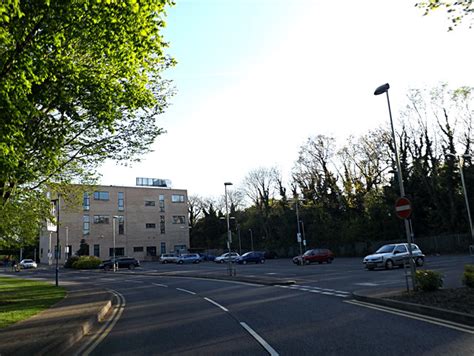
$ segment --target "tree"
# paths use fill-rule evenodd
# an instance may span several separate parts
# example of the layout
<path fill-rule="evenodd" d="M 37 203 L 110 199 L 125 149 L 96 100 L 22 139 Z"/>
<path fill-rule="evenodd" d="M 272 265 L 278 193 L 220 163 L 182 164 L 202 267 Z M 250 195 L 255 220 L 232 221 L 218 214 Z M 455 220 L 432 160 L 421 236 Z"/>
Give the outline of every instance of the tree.
<path fill-rule="evenodd" d="M 442 8 L 447 12 L 448 18 L 452 24 L 448 29 L 449 31 L 453 30 L 453 26 L 457 26 L 462 22 L 465 17 L 471 17 L 474 13 L 473 3 L 472 0 L 460 0 L 452 1 L 432 0 L 427 1 L 422 1 L 415 4 L 415 6 L 425 10 L 424 15 L 427 15 L 433 11 Z"/>
<path fill-rule="evenodd" d="M 172 5 L 172 0 L 123 0 L 52 1 L 48 0 L 24 1 L 1 2 L 0 7 L 0 205 L 4 205 L 21 190 L 33 190 L 51 182 L 69 182 L 74 178 L 89 182 L 94 176 L 96 167 L 106 159 L 121 161 L 139 159 L 139 155 L 148 152 L 154 139 L 163 132 L 157 125 L 156 118 L 166 107 L 170 91 L 168 82 L 161 79 L 160 73 L 175 63 L 163 51 L 166 45 L 160 33 L 165 24 L 163 20 L 165 5 Z"/>

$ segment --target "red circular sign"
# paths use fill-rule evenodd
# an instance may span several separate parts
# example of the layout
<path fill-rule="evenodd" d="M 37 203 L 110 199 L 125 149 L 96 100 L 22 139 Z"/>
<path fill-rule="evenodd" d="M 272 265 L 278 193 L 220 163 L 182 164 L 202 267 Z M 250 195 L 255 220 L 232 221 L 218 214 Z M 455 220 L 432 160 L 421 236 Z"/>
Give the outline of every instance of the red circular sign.
<path fill-rule="evenodd" d="M 398 217 L 401 218 L 405 219 L 409 218 L 412 212 L 411 204 L 410 200 L 404 197 L 398 198 L 395 204 L 395 211 Z"/>

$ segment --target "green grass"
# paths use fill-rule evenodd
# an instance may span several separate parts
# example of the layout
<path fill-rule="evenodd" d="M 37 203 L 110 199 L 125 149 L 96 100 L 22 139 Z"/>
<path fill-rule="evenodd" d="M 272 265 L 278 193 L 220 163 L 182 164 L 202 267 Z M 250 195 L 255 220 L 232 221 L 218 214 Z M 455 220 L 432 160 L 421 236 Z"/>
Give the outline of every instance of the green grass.
<path fill-rule="evenodd" d="M 57 287 L 49 283 L 30 280 L 18 279 L 4 277 L 0 277 L 0 329 L 22 320 L 29 318 L 63 299 L 66 294 L 65 288 Z"/>

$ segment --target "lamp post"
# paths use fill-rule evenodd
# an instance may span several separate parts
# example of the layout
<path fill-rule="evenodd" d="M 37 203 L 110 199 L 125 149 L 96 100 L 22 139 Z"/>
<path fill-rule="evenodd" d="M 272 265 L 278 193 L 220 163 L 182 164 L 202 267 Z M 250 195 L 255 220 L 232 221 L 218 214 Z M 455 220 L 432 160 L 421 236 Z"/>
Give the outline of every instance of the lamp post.
<path fill-rule="evenodd" d="M 228 186 L 234 185 L 230 182 L 226 182 L 224 183 L 225 191 L 225 204 L 226 212 L 227 232 L 227 237 L 228 257 L 228 272 L 231 277 L 233 273 L 231 263 L 231 247 L 232 237 L 230 229 L 230 224 L 228 208 L 227 185 Z"/>
<path fill-rule="evenodd" d="M 50 201 L 54 203 L 56 212 L 56 237 L 55 258 L 55 287 L 59 286 L 59 250 L 60 252 L 59 243 L 59 226 L 60 216 L 59 212 L 60 206 L 60 196 L 59 193 L 57 199 L 54 199 Z M 51 238 L 51 233 L 50 236 Z"/>
<path fill-rule="evenodd" d="M 468 197 L 465 183 L 463 170 L 464 162 L 464 158 L 472 158 L 470 157 L 472 156 L 468 155 L 457 156 L 451 153 L 447 153 L 446 156 L 451 156 L 457 159 L 460 172 L 462 186 L 465 199 L 466 209 L 467 210 L 470 229 L 471 237 L 474 244 L 474 232 L 471 215 Z"/>
<path fill-rule="evenodd" d="M 303 220 L 300 220 L 301 225 L 302 229 L 303 237 L 303 244 L 305 248 L 307 247 L 307 243 L 305 235 L 305 231 L 304 224 Z"/>
<path fill-rule="evenodd" d="M 298 196 L 296 196 L 295 204 L 296 210 L 297 228 L 297 241 L 299 244 L 300 256 L 304 255 L 303 254 L 302 247 L 302 241 L 300 228 L 299 209 L 299 203 Z M 303 263 L 300 265 L 304 265 L 304 263 Z"/>
<path fill-rule="evenodd" d="M 251 248 L 252 252 L 254 250 L 253 239 L 253 232 L 251 228 L 249 228 L 248 231 L 250 232 L 251 244 Z"/>
<path fill-rule="evenodd" d="M 396 141 L 391 110 L 389 96 L 388 91 L 391 86 L 387 83 L 380 86 L 375 90 L 374 95 L 380 95 L 384 93 L 386 94 L 391 127 L 392 139 L 394 147 L 396 161 L 397 167 L 397 172 L 399 184 L 400 194 L 401 197 L 405 197 L 405 192 L 403 182 L 401 167 Z M 410 224 L 408 219 L 404 219 L 405 231 L 408 244 L 409 260 L 413 289 L 416 290 L 415 273 L 415 267 L 413 259 L 412 250 L 412 245 L 411 247 L 412 240 L 410 228 Z"/>
<path fill-rule="evenodd" d="M 118 216 L 113 216 L 113 254 L 113 269 L 114 273 L 117 269 L 116 254 L 116 237 L 115 239 L 116 231 L 116 226 L 115 228 L 116 223 L 116 219 L 118 219 Z"/>

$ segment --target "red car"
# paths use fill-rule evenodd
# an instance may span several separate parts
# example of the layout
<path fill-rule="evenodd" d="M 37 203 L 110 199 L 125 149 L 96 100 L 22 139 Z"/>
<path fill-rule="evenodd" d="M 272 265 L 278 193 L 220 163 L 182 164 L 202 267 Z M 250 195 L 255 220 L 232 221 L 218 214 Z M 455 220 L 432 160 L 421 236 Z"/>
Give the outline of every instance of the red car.
<path fill-rule="evenodd" d="M 293 258 L 293 263 L 300 264 L 304 261 L 305 264 L 309 264 L 314 262 L 318 262 L 320 264 L 324 262 L 331 263 L 334 259 L 334 254 L 331 250 L 327 249 L 310 249 L 305 252 L 302 256 L 297 256 Z"/>

